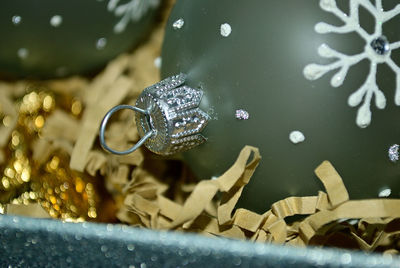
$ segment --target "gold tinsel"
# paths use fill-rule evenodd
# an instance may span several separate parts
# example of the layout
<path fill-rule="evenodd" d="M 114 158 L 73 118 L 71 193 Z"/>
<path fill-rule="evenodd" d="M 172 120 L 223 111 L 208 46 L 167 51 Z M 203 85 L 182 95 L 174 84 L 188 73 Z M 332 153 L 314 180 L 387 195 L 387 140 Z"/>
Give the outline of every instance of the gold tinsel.
<path fill-rule="evenodd" d="M 72 117 L 78 118 L 82 110 L 82 102 L 70 95 L 58 95 L 39 86 L 30 86 L 26 83 L 26 93 L 21 96 L 8 96 L 8 100 L 13 101 L 14 107 L 18 113 L 16 124 L 12 124 L 12 120 L 6 111 L 2 113 L 2 128 L 13 128 L 8 141 L 2 148 L 2 158 L 3 162 L 0 167 L 2 174 L 0 186 L 0 200 L 4 214 L 6 204 L 28 204 L 34 202 L 40 203 L 51 217 L 72 221 L 94 220 L 98 218 L 99 195 L 98 190 L 101 181 L 87 174 L 73 171 L 69 168 L 69 157 L 63 146 L 54 146 L 53 151 L 41 152 L 39 161 L 35 160 L 34 150 L 47 145 L 48 141 L 43 138 L 42 131 L 47 119 L 56 111 L 60 110 Z"/>

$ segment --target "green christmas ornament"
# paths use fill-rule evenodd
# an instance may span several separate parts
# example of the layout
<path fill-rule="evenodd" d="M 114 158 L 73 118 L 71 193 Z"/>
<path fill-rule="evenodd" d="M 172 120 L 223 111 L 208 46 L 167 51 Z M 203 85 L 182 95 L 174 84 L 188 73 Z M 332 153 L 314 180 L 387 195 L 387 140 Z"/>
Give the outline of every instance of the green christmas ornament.
<path fill-rule="evenodd" d="M 99 70 L 109 61 L 121 53 L 137 45 L 149 29 L 155 16 L 160 0 L 61 0 L 57 1 L 47 0 L 36 1 L 6 0 L 0 9 L 0 34 L 1 38 L 0 47 L 0 77 L 58 77 L 76 74 L 84 74 Z"/>
<path fill-rule="evenodd" d="M 241 197 L 238 205 L 262 213 L 274 202 L 289 196 L 315 195 L 322 187 L 314 176 L 314 169 L 325 160 L 331 161 L 343 178 L 352 199 L 386 197 L 400 198 L 400 166 L 398 153 L 400 140 L 400 54 L 400 6 L 398 1 L 364 0 L 334 1 L 285 0 L 275 1 L 255 0 L 251 2 L 222 0 L 217 2 L 211 0 L 193 1 L 178 0 L 167 25 L 162 55 L 162 74 L 167 80 L 145 90 L 136 103 L 136 119 L 143 144 L 156 153 L 167 154 L 185 150 L 183 157 L 201 180 L 220 175 L 232 165 L 241 149 L 247 144 L 260 148 L 263 159 Z M 200 100 L 183 91 L 183 86 L 200 92 Z"/>

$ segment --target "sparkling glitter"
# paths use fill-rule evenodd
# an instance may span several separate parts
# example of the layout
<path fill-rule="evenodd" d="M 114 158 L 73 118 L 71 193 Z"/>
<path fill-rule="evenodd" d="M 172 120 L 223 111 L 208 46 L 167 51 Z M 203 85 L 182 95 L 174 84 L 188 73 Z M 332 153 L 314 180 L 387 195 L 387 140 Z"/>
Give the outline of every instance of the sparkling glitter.
<path fill-rule="evenodd" d="M 60 15 L 53 15 L 55 16 L 51 17 L 50 21 L 50 25 L 54 27 L 57 27 L 61 25 L 63 19 L 62 18 Z"/>
<path fill-rule="evenodd" d="M 19 58 L 24 59 L 28 57 L 29 53 L 29 51 L 25 48 L 20 48 L 19 50 L 18 48 L 17 54 Z"/>
<path fill-rule="evenodd" d="M 175 30 L 180 29 L 183 27 L 184 23 L 184 22 L 183 18 L 181 18 L 177 20 L 172 24 L 174 25 L 172 25 Z"/>
<path fill-rule="evenodd" d="M 297 131 L 293 131 L 289 134 L 289 138 L 292 143 L 297 144 L 303 142 L 305 139 L 305 137 L 303 133 L 299 131 L 295 130 Z"/>
<path fill-rule="evenodd" d="M 16 15 L 12 17 L 12 22 L 14 25 L 18 25 L 20 24 L 22 20 L 21 16 Z"/>
<path fill-rule="evenodd" d="M 21 173 L 21 178 L 24 182 L 28 182 L 30 179 L 30 171 L 26 169 Z"/>
<path fill-rule="evenodd" d="M 99 51 L 100 50 L 104 49 L 107 44 L 107 39 L 103 37 L 104 38 L 99 38 L 96 42 L 96 47 Z"/>
<path fill-rule="evenodd" d="M 222 24 L 220 28 L 220 32 L 223 37 L 226 37 L 230 35 L 232 31 L 232 29 L 230 25 L 231 24 L 225 23 L 223 24 Z"/>
<path fill-rule="evenodd" d="M 46 112 L 50 111 L 53 106 L 54 102 L 53 103 L 53 98 L 49 95 L 47 95 L 43 100 L 43 108 Z"/>
<path fill-rule="evenodd" d="M 245 120 L 249 119 L 249 113 L 246 111 L 242 109 L 239 109 L 238 111 L 237 109 L 235 115 L 236 119 L 241 120 Z"/>
<path fill-rule="evenodd" d="M 78 100 L 74 100 L 71 106 L 71 110 L 72 114 L 76 116 L 80 114 L 82 110 L 82 103 Z"/>
<path fill-rule="evenodd" d="M 397 144 L 395 144 L 391 146 L 388 151 L 388 156 L 390 160 L 390 161 L 395 162 L 397 162 L 399 159 L 399 145 Z"/>
<path fill-rule="evenodd" d="M 2 183 L 3 187 L 7 189 L 8 188 L 10 187 L 10 183 L 8 178 L 7 177 L 3 177 L 2 179 Z"/>
<path fill-rule="evenodd" d="M 11 125 L 12 121 L 12 120 L 11 116 L 7 115 L 3 118 L 2 122 L 5 127 L 9 127 Z"/>
<path fill-rule="evenodd" d="M 43 116 L 39 115 L 40 116 L 36 117 L 34 122 L 36 127 L 37 128 L 39 129 L 43 127 L 44 125 L 44 120 Z"/>

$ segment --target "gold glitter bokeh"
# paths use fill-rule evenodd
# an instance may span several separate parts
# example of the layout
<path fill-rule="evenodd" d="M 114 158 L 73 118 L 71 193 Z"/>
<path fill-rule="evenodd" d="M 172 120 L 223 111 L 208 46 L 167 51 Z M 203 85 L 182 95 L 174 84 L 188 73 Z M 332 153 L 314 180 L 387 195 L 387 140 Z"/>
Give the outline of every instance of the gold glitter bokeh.
<path fill-rule="evenodd" d="M 73 171 L 69 168 L 69 155 L 61 150 L 54 151 L 44 163 L 39 163 L 32 159 L 32 150 L 34 142 L 43 138 L 41 133 L 47 119 L 56 109 L 60 109 L 74 117 L 80 117 L 83 109 L 83 103 L 78 99 L 71 96 L 58 96 L 47 90 L 30 90 L 36 87 L 27 87 L 28 92 L 22 96 L 14 99 L 14 104 L 18 112 L 18 119 L 12 131 L 7 145 L 3 147 L 1 153 L 2 163 L 0 167 L 2 175 L 0 183 L 0 213 L 6 213 L 6 204 L 28 204 L 36 201 L 48 212 L 51 217 L 71 221 L 97 220 L 98 216 L 99 195 L 98 191 L 99 181 L 87 174 Z M 11 116 L 1 110 L 0 119 L 3 128 L 13 127 Z"/>

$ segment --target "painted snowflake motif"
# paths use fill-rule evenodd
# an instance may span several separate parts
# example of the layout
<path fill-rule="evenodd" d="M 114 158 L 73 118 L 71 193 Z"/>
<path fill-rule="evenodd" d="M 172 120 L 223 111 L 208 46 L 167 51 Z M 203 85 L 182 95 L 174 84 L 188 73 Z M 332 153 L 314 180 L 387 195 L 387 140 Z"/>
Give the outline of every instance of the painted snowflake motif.
<path fill-rule="evenodd" d="M 380 109 L 384 109 L 386 105 L 386 99 L 384 94 L 379 88 L 376 81 L 377 69 L 377 65 L 384 63 L 388 65 L 396 74 L 396 83 L 395 104 L 400 106 L 400 68 L 391 58 L 391 51 L 400 48 L 400 41 L 390 43 L 384 35 L 383 37 L 382 28 L 383 24 L 395 17 L 400 13 L 400 4 L 393 9 L 388 11 L 384 11 L 382 5 L 382 0 L 376 0 L 374 5 L 368 0 L 349 0 L 350 8 L 349 16 L 338 8 L 335 0 L 320 0 L 320 7 L 325 11 L 333 14 L 345 23 L 341 26 L 335 26 L 322 22 L 317 23 L 315 27 L 315 31 L 321 34 L 332 33 L 345 34 L 343 33 L 356 32 L 365 42 L 364 52 L 354 55 L 345 55 L 331 48 L 327 44 L 323 44 L 318 48 L 318 53 L 321 57 L 328 58 L 334 58 L 338 60 L 326 65 L 321 65 L 313 63 L 306 66 L 303 71 L 306 78 L 310 80 L 316 80 L 332 70 L 340 69 L 331 79 L 331 86 L 338 87 L 342 85 L 350 67 L 365 59 L 370 60 L 370 66 L 369 73 L 365 81 L 359 89 L 352 93 L 348 99 L 349 106 L 355 107 L 361 104 L 357 113 L 356 122 L 359 127 L 364 128 L 370 124 L 372 115 L 370 107 L 374 96 L 375 106 Z M 375 19 L 375 26 L 374 33 L 370 34 L 365 31 L 360 25 L 359 20 L 359 10 L 360 6 L 364 7 Z"/>
<path fill-rule="evenodd" d="M 119 33 L 123 32 L 128 24 L 131 20 L 135 22 L 140 20 L 147 12 L 150 8 L 154 8 L 158 6 L 161 0 L 130 0 L 125 3 L 120 3 L 120 0 L 109 0 L 107 7 L 108 11 L 113 12 L 117 17 L 121 17 L 120 21 L 115 25 L 114 30 L 115 33 Z"/>

